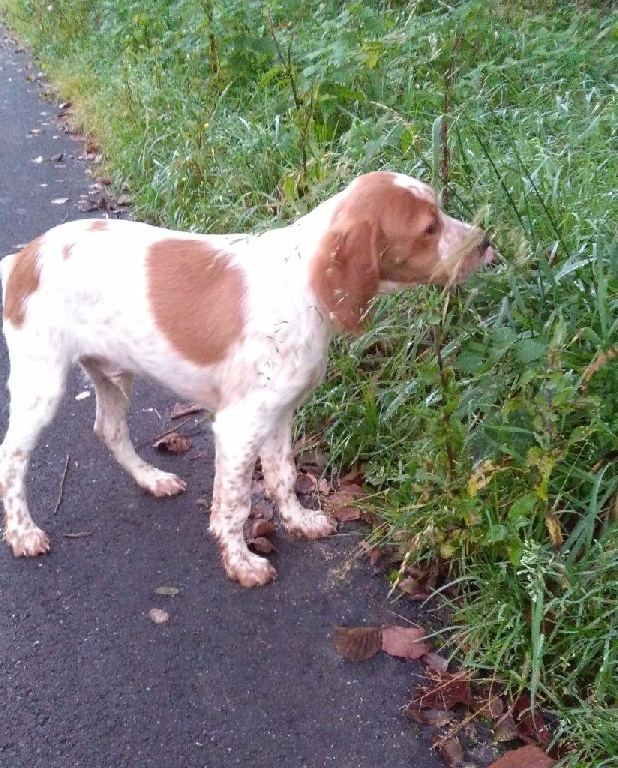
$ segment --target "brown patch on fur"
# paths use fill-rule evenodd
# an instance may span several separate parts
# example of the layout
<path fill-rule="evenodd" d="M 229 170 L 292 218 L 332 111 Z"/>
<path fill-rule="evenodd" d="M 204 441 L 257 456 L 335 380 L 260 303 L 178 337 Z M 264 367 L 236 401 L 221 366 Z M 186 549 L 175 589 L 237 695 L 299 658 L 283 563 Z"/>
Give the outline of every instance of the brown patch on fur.
<path fill-rule="evenodd" d="M 244 323 L 242 302 L 245 290 L 242 273 L 229 265 L 229 259 L 202 241 L 177 238 L 170 238 L 150 246 L 146 260 L 149 301 L 155 323 L 173 347 L 188 360 L 199 365 L 213 364 L 224 358 L 230 346 L 242 336 Z"/>
<path fill-rule="evenodd" d="M 28 298 L 39 288 L 39 270 L 38 259 L 41 243 L 41 238 L 37 238 L 29 244 L 15 256 L 7 279 L 3 312 L 3 318 L 17 328 L 23 325 L 25 318 L 25 304 Z"/>
<path fill-rule="evenodd" d="M 396 185 L 392 174 L 377 172 L 362 176 L 335 210 L 328 230 L 321 241 L 312 265 L 311 285 L 317 296 L 345 330 L 357 331 L 368 313 L 368 305 L 377 291 L 380 281 L 398 282 L 401 286 L 441 281 L 441 275 L 436 280 L 436 271 L 440 263 L 438 248 L 441 230 L 440 213 L 436 202 L 421 195 L 410 189 Z"/>
<path fill-rule="evenodd" d="M 71 256 L 74 245 L 75 244 L 65 244 L 62 249 L 62 252 L 64 260 L 67 260 Z"/>
<path fill-rule="evenodd" d="M 101 231 L 105 231 L 109 228 L 108 225 L 108 221 L 105 219 L 93 219 L 88 226 L 87 230 L 92 232 Z"/>
<path fill-rule="evenodd" d="M 359 221 L 344 222 L 342 226 L 336 225 L 328 230 L 322 239 L 312 264 L 310 282 L 314 292 L 343 329 L 354 332 L 359 330 L 368 311 L 369 302 L 376 293 L 379 281 L 379 247 L 377 241 L 377 228 L 367 218 Z"/>

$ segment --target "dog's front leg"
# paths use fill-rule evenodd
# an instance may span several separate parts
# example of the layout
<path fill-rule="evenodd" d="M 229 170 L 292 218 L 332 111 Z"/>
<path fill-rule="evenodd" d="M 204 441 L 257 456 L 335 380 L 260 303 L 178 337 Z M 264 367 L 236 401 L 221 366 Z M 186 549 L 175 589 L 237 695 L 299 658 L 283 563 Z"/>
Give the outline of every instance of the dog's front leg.
<path fill-rule="evenodd" d="M 251 478 L 260 444 L 263 439 L 262 431 L 254 414 L 241 407 L 230 407 L 217 415 L 213 428 L 215 433 L 216 455 L 215 474 L 210 522 L 210 529 L 216 537 L 220 547 L 224 568 L 228 576 L 246 587 L 265 585 L 276 577 L 276 571 L 267 559 L 250 552 L 244 539 L 243 527 L 249 516 L 251 503 Z"/>
<path fill-rule="evenodd" d="M 330 535 L 336 531 L 336 524 L 324 513 L 305 508 L 299 502 L 295 492 L 295 484 L 297 475 L 292 446 L 292 426 L 294 410 L 290 410 L 279 419 L 274 428 L 264 442 L 260 451 L 260 455 L 266 492 L 277 505 L 284 525 L 292 534 L 310 539 L 317 539 Z"/>

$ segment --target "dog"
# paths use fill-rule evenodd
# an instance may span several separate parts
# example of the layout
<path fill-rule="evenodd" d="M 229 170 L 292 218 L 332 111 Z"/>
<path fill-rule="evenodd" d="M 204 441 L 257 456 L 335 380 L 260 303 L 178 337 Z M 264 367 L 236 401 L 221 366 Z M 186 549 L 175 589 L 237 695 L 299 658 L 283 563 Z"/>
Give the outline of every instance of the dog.
<path fill-rule="evenodd" d="M 424 183 L 399 173 L 374 172 L 358 177 L 344 189 L 290 225 L 255 234 L 207 235 L 174 231 L 123 220 L 80 220 L 59 225 L 0 262 L 3 291 L 3 326 L 10 357 L 10 414 L 8 430 L 0 449 L 0 485 L 4 506 L 4 538 L 15 556 L 35 556 L 50 551 L 48 536 L 31 519 L 24 485 L 30 455 L 42 430 L 51 420 L 62 397 L 69 368 L 77 362 L 92 381 L 96 395 L 95 432 L 141 488 L 160 498 L 184 491 L 184 480 L 145 463 L 137 454 L 128 435 L 127 414 L 133 376 L 146 374 L 182 396 L 216 413 L 214 424 L 216 459 L 210 527 L 218 541 L 226 574 L 246 587 L 268 584 L 277 574 L 268 560 L 249 551 L 243 537 L 243 525 L 249 515 L 251 478 L 257 457 L 261 460 L 266 492 L 277 506 L 284 526 L 293 534 L 312 539 L 328 536 L 337 528 L 324 512 L 303 509 L 295 494 L 296 471 L 292 448 L 293 412 L 325 375 L 329 343 L 336 332 L 358 332 L 376 295 L 424 284 L 444 285 L 462 281 L 495 256 L 485 234 L 476 227 L 449 217 L 439 209 L 434 191 Z"/>

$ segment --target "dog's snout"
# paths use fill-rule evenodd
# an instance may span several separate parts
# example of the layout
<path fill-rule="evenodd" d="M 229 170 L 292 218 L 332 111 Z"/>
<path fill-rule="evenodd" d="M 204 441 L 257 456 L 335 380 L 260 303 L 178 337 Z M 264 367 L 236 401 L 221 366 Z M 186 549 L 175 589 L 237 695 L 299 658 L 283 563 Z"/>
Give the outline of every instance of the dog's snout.
<path fill-rule="evenodd" d="M 480 257 L 482 265 L 487 265 L 491 263 L 495 256 L 495 252 L 491 244 L 490 239 L 487 233 L 479 229 L 480 241 L 478 247 L 478 252 L 480 252 Z"/>

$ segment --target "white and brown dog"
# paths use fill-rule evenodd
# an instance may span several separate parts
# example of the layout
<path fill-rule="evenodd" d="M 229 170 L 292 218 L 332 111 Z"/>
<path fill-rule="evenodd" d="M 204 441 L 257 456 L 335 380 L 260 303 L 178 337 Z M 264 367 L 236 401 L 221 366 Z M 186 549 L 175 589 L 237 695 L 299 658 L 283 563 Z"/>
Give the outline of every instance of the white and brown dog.
<path fill-rule="evenodd" d="M 69 368 L 78 362 L 93 382 L 96 393 L 95 431 L 140 487 L 159 497 L 184 491 L 183 479 L 149 465 L 137 455 L 129 439 L 126 419 L 133 375 L 151 376 L 184 397 L 215 412 L 216 465 L 210 527 L 219 542 L 226 574 L 246 586 L 263 585 L 275 578 L 275 570 L 266 559 L 250 552 L 243 538 L 243 525 L 249 514 L 252 469 L 260 456 L 267 492 L 278 507 L 284 526 L 293 533 L 313 540 L 334 533 L 335 525 L 324 513 L 303 509 L 294 492 L 296 474 L 291 443 L 293 412 L 325 375 L 328 345 L 336 330 L 358 330 L 375 295 L 425 283 L 460 282 L 494 255 L 482 231 L 440 212 L 433 189 L 405 175 L 377 171 L 355 179 L 348 187 L 293 224 L 256 235 L 202 235 L 172 231 L 128 221 L 82 220 L 58 226 L 1 262 L 4 329 L 10 355 L 10 417 L 8 430 L 0 449 L 0 484 L 5 508 L 4 537 L 15 556 L 33 556 L 50 551 L 48 537 L 31 519 L 26 499 L 25 477 L 31 452 L 42 429 L 50 422 L 62 397 Z"/>

